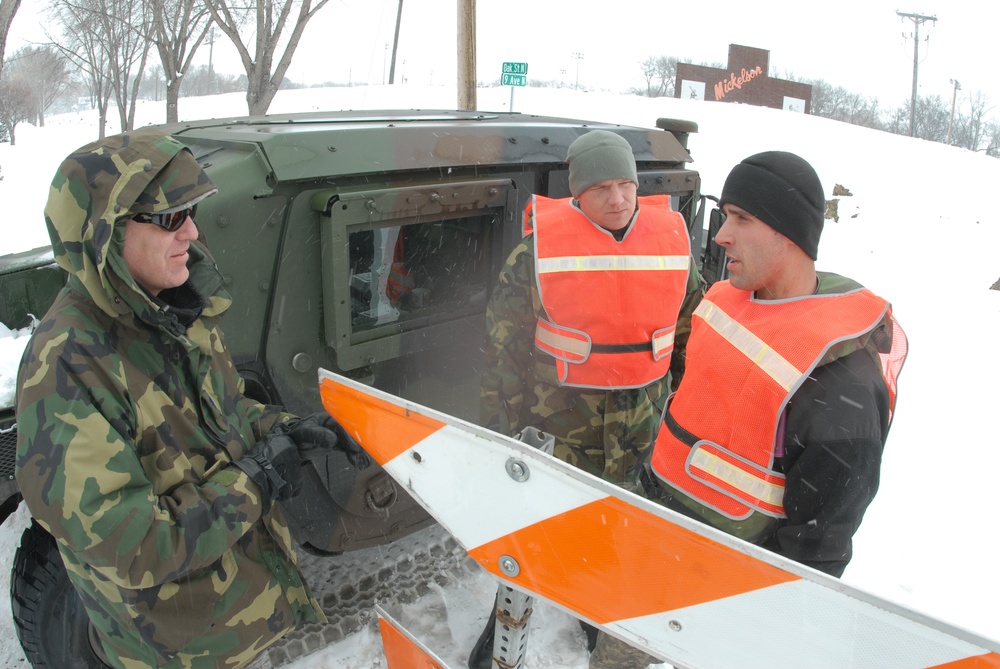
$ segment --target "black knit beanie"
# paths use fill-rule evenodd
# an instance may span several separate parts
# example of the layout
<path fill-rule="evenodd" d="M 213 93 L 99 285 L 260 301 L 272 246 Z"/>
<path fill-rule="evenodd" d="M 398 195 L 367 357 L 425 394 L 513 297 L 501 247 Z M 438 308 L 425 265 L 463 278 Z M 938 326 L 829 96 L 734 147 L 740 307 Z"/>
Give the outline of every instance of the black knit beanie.
<path fill-rule="evenodd" d="M 817 258 L 818 246 L 823 227 L 825 211 L 824 190 L 817 174 L 810 164 L 796 154 L 780 151 L 769 151 L 750 156 L 734 167 L 727 178 L 720 199 L 720 207 L 727 203 L 742 208 L 794 242 L 813 259 Z"/>

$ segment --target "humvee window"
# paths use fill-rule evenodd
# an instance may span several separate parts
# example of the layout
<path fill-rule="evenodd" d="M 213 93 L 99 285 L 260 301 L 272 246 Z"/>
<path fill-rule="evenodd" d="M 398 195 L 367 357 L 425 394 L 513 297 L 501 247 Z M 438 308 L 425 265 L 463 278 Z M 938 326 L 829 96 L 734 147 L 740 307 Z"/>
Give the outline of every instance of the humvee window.
<path fill-rule="evenodd" d="M 372 230 L 349 232 L 351 322 L 354 332 L 366 331 L 390 323 L 399 323 L 403 329 L 479 311 L 485 306 L 490 265 L 486 258 L 493 216 L 481 215 L 448 220 L 383 227 Z"/>
<path fill-rule="evenodd" d="M 454 351 L 457 347 L 481 343 L 484 313 L 489 293 L 503 260 L 504 233 L 513 227 L 505 224 L 521 216 L 512 179 L 492 178 L 382 189 L 351 191 L 322 191 L 313 196 L 313 207 L 321 212 L 325 326 L 328 345 L 335 349 L 337 369 L 349 371 L 403 358 L 434 348 Z"/>

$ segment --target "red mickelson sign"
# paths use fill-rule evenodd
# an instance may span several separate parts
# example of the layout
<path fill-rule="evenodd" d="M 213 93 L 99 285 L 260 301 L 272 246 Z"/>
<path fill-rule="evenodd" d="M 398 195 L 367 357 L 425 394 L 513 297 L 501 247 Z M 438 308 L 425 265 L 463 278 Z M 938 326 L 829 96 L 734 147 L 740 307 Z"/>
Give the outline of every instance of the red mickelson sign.
<path fill-rule="evenodd" d="M 676 73 L 675 97 L 741 103 L 809 113 L 812 87 L 807 84 L 768 77 L 769 63 L 769 50 L 732 44 L 729 48 L 729 62 L 725 69 L 678 62 Z"/>
<path fill-rule="evenodd" d="M 715 86 L 714 91 L 716 100 L 722 100 L 727 94 L 735 89 L 742 89 L 743 84 L 752 80 L 758 76 L 763 74 L 762 68 L 759 66 L 748 71 L 746 68 L 742 68 L 739 78 L 734 73 L 730 73 L 730 79 L 719 81 Z"/>

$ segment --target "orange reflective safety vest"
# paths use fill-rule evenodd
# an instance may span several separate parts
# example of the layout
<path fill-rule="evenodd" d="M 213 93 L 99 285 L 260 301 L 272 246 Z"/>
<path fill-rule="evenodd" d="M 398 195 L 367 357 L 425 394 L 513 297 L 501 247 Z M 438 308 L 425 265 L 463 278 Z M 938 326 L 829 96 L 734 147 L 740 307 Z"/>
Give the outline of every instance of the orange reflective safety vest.
<path fill-rule="evenodd" d="M 752 300 L 750 292 L 733 288 L 727 280 L 714 284 L 694 313 L 684 381 L 670 402 L 653 448 L 650 465 L 660 481 L 731 519 L 744 520 L 755 512 L 778 518 L 784 517 L 784 476 L 772 470 L 775 443 L 781 414 L 790 399 L 832 346 L 864 336 L 892 317 L 889 303 L 863 288 L 839 294 L 815 295 L 782 301 L 764 302 Z M 894 406 L 897 374 L 905 356 L 905 334 L 892 319 L 893 350 L 884 356 L 881 372 L 889 390 L 890 407 Z"/>
<path fill-rule="evenodd" d="M 532 204 L 537 289 L 547 318 L 538 318 L 534 345 L 555 359 L 560 385 L 596 389 L 642 388 L 668 374 L 678 313 L 686 292 L 690 262 L 690 243 L 683 217 L 670 208 L 669 196 L 640 197 L 638 215 L 620 242 L 609 231 L 593 223 L 567 200 L 534 196 Z"/>

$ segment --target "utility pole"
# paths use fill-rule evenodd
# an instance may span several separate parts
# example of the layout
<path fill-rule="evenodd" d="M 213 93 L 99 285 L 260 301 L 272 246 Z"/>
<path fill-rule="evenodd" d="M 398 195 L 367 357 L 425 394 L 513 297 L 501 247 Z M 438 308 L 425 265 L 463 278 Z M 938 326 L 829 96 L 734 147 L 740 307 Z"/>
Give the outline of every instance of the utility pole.
<path fill-rule="evenodd" d="M 215 36 L 216 35 L 214 26 L 212 26 L 209 31 L 209 45 L 210 49 L 209 53 L 208 74 L 208 95 L 214 94 L 215 90 L 214 82 L 213 63 L 213 55 Z"/>
<path fill-rule="evenodd" d="M 952 83 L 954 87 L 953 94 L 953 101 L 946 144 L 950 145 L 952 135 L 952 131 L 955 112 L 957 95 L 957 91 L 960 90 L 960 82 L 956 80 L 950 79 L 950 83 Z"/>
<path fill-rule="evenodd" d="M 575 87 L 578 91 L 579 87 L 579 72 L 580 60 L 582 60 L 584 56 L 581 52 L 573 52 L 573 58 L 577 60 L 576 71 L 576 80 Z"/>
<path fill-rule="evenodd" d="M 930 16 L 908 13 L 904 13 L 897 10 L 896 13 L 902 18 L 909 18 L 914 24 L 915 31 L 913 36 L 914 40 L 913 74 L 912 85 L 911 105 L 910 120 L 910 129 L 909 133 L 912 138 L 915 132 L 915 112 L 917 95 L 919 36 L 919 29 L 920 25 L 927 21 L 932 21 L 936 24 L 937 16 Z"/>
<path fill-rule="evenodd" d="M 403 4 L 403 0 L 399 0 L 393 45 L 392 59 L 390 68 L 389 81 L 390 85 L 394 84 L 395 69 L 400 28 Z"/>
<path fill-rule="evenodd" d="M 476 0 L 458 0 L 457 81 L 457 105 L 459 110 L 477 110 L 476 91 Z"/>

